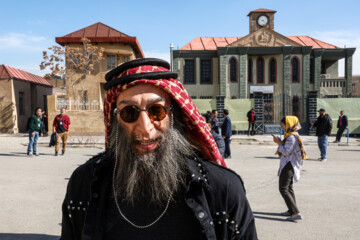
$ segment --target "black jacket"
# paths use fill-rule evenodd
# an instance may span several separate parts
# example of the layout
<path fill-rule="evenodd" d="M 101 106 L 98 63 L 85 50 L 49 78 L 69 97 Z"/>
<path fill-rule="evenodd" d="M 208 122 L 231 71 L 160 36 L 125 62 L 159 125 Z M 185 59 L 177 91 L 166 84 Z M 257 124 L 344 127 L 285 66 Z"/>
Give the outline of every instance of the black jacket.
<path fill-rule="evenodd" d="M 348 119 L 346 115 L 341 116 L 343 117 L 339 116 L 339 119 L 337 123 L 337 128 L 344 128 L 348 127 Z M 340 120 L 341 122 L 341 127 L 340 124 Z"/>
<path fill-rule="evenodd" d="M 249 110 L 247 114 L 248 122 L 252 122 L 252 114 L 251 110 L 250 111 Z M 256 116 L 254 111 L 254 123 L 256 120 Z"/>
<path fill-rule="evenodd" d="M 332 120 L 328 114 L 325 114 L 325 115 L 322 119 L 321 116 L 319 116 L 314 124 L 314 127 L 316 127 L 316 136 L 324 136 L 325 134 L 328 136 L 330 136 L 332 128 Z"/>
<path fill-rule="evenodd" d="M 193 212 L 202 227 L 201 231 L 205 239 L 257 239 L 254 217 L 246 198 L 242 180 L 237 174 L 226 168 L 205 160 L 196 157 L 192 159 L 187 159 L 190 180 L 185 194 L 185 201 L 188 206 Z M 111 194 L 111 185 L 114 162 L 105 152 L 94 157 L 87 162 L 76 169 L 70 178 L 62 208 L 63 215 L 61 239 L 66 240 L 94 240 L 102 239 L 103 233 L 103 218 L 106 211 L 106 205 Z"/>

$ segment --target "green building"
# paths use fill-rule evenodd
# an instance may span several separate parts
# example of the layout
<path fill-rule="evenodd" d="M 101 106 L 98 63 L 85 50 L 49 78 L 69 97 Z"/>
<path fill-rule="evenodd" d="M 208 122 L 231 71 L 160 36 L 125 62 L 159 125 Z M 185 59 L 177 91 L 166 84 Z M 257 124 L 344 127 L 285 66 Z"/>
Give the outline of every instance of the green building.
<path fill-rule="evenodd" d="M 284 36 L 275 31 L 275 11 L 266 9 L 257 9 L 249 13 L 249 34 L 242 37 L 197 37 L 178 50 L 173 50 L 173 70 L 179 74 L 179 80 L 183 83 L 189 94 L 194 99 L 217 99 L 221 101 L 228 99 L 245 99 L 254 98 L 257 93 L 261 93 L 264 103 L 263 110 L 265 123 L 278 122 L 280 116 L 289 115 L 297 115 L 303 123 L 308 120 L 308 97 L 310 93 L 315 97 L 330 98 L 350 96 L 352 91 L 352 57 L 356 48 L 342 48 L 308 36 Z M 338 72 L 339 59 L 345 59 L 345 77 L 339 77 Z"/>

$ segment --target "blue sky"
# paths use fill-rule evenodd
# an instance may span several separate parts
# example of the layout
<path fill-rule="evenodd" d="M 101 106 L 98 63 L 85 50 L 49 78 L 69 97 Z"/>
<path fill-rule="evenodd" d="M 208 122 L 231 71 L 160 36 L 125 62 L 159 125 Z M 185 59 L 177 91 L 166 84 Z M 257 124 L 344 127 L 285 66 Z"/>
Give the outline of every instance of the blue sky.
<path fill-rule="evenodd" d="M 356 0 L 344 0 L 334 3 L 328 0 L 279 1 L 240 1 L 187 0 L 177 1 L 145 1 L 141 0 L 133 1 L 91 1 L 66 1 L 35 1 L 13 1 L 1 2 L 0 26 L 0 63 L 27 71 L 36 74 L 42 75 L 45 73 L 39 70 L 39 64 L 42 59 L 42 53 L 48 46 L 55 45 L 55 37 L 60 37 L 95 23 L 101 22 L 131 36 L 136 36 L 146 57 L 157 57 L 169 60 L 169 46 L 172 41 L 176 50 L 198 36 L 228 37 L 243 36 L 248 35 L 249 27 L 247 14 L 251 11 L 260 8 L 276 10 L 275 21 L 275 31 L 286 36 L 310 36 L 341 47 L 357 47 L 353 61 L 353 75 L 360 75 L 360 33 L 359 18 L 360 3 Z M 343 61 L 339 67 L 339 74 L 343 75 Z"/>

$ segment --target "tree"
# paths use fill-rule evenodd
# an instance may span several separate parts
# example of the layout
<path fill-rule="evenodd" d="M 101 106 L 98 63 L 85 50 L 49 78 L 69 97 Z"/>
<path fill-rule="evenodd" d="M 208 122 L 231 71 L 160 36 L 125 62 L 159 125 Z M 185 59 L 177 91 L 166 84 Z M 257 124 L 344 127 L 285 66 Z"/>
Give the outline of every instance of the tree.
<path fill-rule="evenodd" d="M 85 86 L 86 77 L 91 74 L 94 70 L 95 65 L 102 60 L 103 56 L 104 49 L 103 48 L 92 45 L 90 40 L 86 38 L 82 38 L 82 47 L 74 47 L 68 46 L 64 47 L 54 46 L 47 48 L 51 52 L 43 51 L 43 60 L 40 65 L 40 69 L 43 70 L 47 69 L 51 72 L 45 75 L 45 77 L 50 77 L 50 78 L 54 76 L 64 78 L 70 82 L 72 89 L 74 98 L 76 98 L 75 86 L 81 83 L 81 98 L 85 97 L 84 96 Z"/>

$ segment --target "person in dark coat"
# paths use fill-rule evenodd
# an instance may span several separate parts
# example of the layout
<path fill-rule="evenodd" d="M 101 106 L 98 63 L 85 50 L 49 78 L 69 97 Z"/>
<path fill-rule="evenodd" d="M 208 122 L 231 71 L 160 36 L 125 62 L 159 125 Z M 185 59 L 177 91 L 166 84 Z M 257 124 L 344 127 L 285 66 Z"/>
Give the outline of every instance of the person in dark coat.
<path fill-rule="evenodd" d="M 249 123 L 248 126 L 248 137 L 250 134 L 250 127 L 251 129 L 251 135 L 253 136 L 255 133 L 254 129 L 255 125 L 256 117 L 254 108 L 253 108 L 247 113 L 248 123 Z"/>
<path fill-rule="evenodd" d="M 30 156 L 34 155 L 35 156 L 39 156 L 39 154 L 37 151 L 37 143 L 39 136 L 43 137 L 43 131 L 41 117 L 41 107 L 40 109 L 39 107 L 35 109 L 34 113 L 29 120 L 28 132 L 29 134 L 29 142 L 27 150 L 27 155 Z M 33 149 L 33 154 L 31 154 L 31 152 Z"/>
<path fill-rule="evenodd" d="M 225 158 L 231 158 L 230 141 L 231 141 L 230 139 L 232 135 L 232 131 L 231 120 L 229 116 L 229 111 L 226 109 L 223 110 L 223 115 L 224 119 L 223 123 L 221 127 L 221 133 L 223 138 L 225 142 Z"/>
<path fill-rule="evenodd" d="M 344 130 L 348 128 L 348 119 L 346 115 L 344 115 L 344 111 L 342 110 L 341 109 L 339 119 L 337 123 L 337 127 L 338 129 L 336 137 L 336 140 L 333 142 L 336 143 L 340 142 L 341 138 L 343 134 Z"/>
<path fill-rule="evenodd" d="M 206 122 L 211 130 L 211 133 L 221 154 L 223 158 L 225 158 L 225 154 L 224 156 L 225 150 L 225 144 L 224 140 L 220 134 L 215 131 L 212 127 L 212 120 L 213 118 L 209 115 L 207 114 L 203 115 L 203 116 Z"/>
<path fill-rule="evenodd" d="M 62 225 L 61 240 L 94 239 L 98 240 L 119 239 L 169 239 L 173 240 L 182 239 L 192 240 L 205 239 L 257 239 L 254 217 L 246 196 L 241 178 L 234 172 L 228 169 L 204 120 L 181 83 L 176 80 L 177 74 L 169 71 L 170 64 L 161 59 L 143 58 L 124 63 L 107 73 L 104 88 L 107 92 L 104 103 L 105 141 L 106 151 L 94 157 L 76 169 L 70 178 L 62 208 Z"/>
<path fill-rule="evenodd" d="M 315 123 L 310 124 L 314 127 L 316 127 L 316 136 L 318 136 L 318 145 L 321 153 L 321 157 L 318 160 L 325 162 L 327 161 L 327 155 L 328 137 L 331 133 L 332 127 L 332 121 L 331 117 L 327 114 L 326 113 L 325 109 L 321 108 L 318 112 L 319 112 L 319 116 L 315 122 Z"/>
<path fill-rule="evenodd" d="M 215 131 L 218 135 L 220 133 L 219 130 L 219 121 L 217 117 L 218 117 L 218 111 L 216 110 L 212 110 L 211 115 L 211 129 Z"/>

